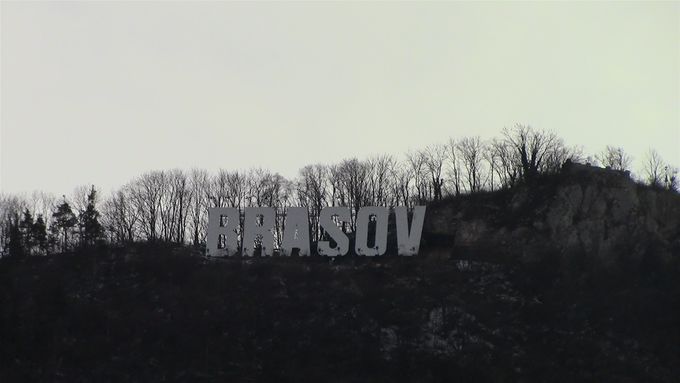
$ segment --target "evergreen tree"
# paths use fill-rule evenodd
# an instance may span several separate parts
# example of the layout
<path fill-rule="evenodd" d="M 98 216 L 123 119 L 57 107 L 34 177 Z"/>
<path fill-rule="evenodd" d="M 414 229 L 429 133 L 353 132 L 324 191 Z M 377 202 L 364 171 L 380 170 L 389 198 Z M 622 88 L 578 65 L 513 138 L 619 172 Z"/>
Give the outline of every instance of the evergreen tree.
<path fill-rule="evenodd" d="M 24 209 L 23 218 L 19 224 L 20 234 L 23 241 L 23 248 L 28 256 L 30 255 L 34 244 L 32 234 L 34 222 L 32 215 L 28 209 Z"/>
<path fill-rule="evenodd" d="M 77 223 L 77 219 L 70 206 L 64 199 L 63 203 L 58 206 L 56 211 L 53 213 L 54 223 L 59 230 L 61 230 L 63 238 L 62 247 L 62 251 L 66 251 L 68 248 L 68 235 L 69 233 Z"/>
<path fill-rule="evenodd" d="M 100 214 L 96 208 L 96 191 L 93 185 L 87 198 L 88 202 L 86 208 L 80 215 L 81 235 L 82 235 L 81 242 L 84 245 L 91 245 L 101 238 L 103 233 L 103 228 L 99 221 Z"/>
<path fill-rule="evenodd" d="M 60 241 L 60 228 L 54 223 L 49 226 L 49 231 L 47 241 L 47 252 L 48 254 L 52 253 L 56 253 L 58 250 L 58 245 Z"/>
<path fill-rule="evenodd" d="M 13 221 L 10 217 L 9 224 L 9 240 L 7 245 L 10 256 L 20 257 L 25 255 L 24 246 L 21 231 L 19 225 L 19 219 L 18 214 L 15 214 Z"/>
<path fill-rule="evenodd" d="M 47 252 L 47 230 L 46 225 L 42 216 L 43 215 L 38 215 L 37 219 L 33 225 L 32 232 L 33 243 L 38 247 L 40 252 L 43 254 Z"/>

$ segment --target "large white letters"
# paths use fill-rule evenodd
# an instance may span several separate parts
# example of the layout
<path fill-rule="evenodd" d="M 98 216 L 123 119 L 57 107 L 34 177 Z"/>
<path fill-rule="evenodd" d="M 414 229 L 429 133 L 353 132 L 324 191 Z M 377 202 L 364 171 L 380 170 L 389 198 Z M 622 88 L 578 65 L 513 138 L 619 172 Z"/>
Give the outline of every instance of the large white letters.
<path fill-rule="evenodd" d="M 291 207 L 287 209 L 285 220 L 285 229 L 283 237 L 281 252 L 282 255 L 287 256 L 291 255 L 294 248 L 299 248 L 299 256 L 308 256 L 310 252 L 309 233 L 309 226 L 308 213 L 306 207 Z"/>
<path fill-rule="evenodd" d="M 206 250 L 208 256 L 214 257 L 235 255 L 239 253 L 239 234 L 242 233 L 241 254 L 245 257 L 254 256 L 259 244 L 262 256 L 272 256 L 277 245 L 276 216 L 275 209 L 270 207 L 246 207 L 243 221 L 243 230 L 239 231 L 241 222 L 241 217 L 238 209 L 234 208 L 217 207 L 209 209 L 209 217 Z M 354 254 L 365 256 L 378 256 L 386 254 L 387 248 L 390 211 L 387 207 L 368 206 L 360 208 L 356 218 L 356 232 L 347 234 L 338 226 L 338 222 L 349 223 L 351 219 L 351 210 L 346 207 L 327 207 L 322 209 L 319 216 L 319 224 L 325 235 L 317 244 L 316 253 L 323 256 L 344 256 L 350 252 L 350 236 L 355 238 Z M 299 256 L 307 256 L 311 254 L 309 224 L 309 215 L 306 207 L 289 207 L 286 213 L 279 253 L 285 256 L 291 256 L 297 248 Z M 399 255 L 412 256 L 418 254 L 425 216 L 426 206 L 415 206 L 413 212 L 409 230 L 408 208 L 404 207 L 394 207 L 394 214 L 398 249 L 394 249 Z M 335 242 L 335 246 L 331 247 L 331 242 Z"/>
<path fill-rule="evenodd" d="M 394 207 L 397 232 L 398 252 L 399 255 L 410 256 L 416 255 L 418 253 L 423 226 L 426 207 L 424 206 L 417 206 L 413 208 L 413 214 L 410 232 L 408 228 L 408 213 L 406 207 Z"/>
<path fill-rule="evenodd" d="M 275 245 L 275 212 L 274 208 L 268 207 L 248 207 L 245 209 L 244 234 L 242 248 L 243 256 L 253 256 L 255 240 L 261 240 L 261 256 L 272 256 Z"/>
<path fill-rule="evenodd" d="M 355 249 L 357 255 L 373 256 L 385 254 L 387 246 L 388 220 L 388 209 L 384 207 L 362 207 L 357 214 L 357 227 Z M 369 222 L 371 221 L 371 217 L 375 217 L 375 231 L 374 235 L 375 239 L 373 247 L 368 247 Z"/>
<path fill-rule="evenodd" d="M 230 256 L 238 253 L 237 231 L 240 226 L 240 215 L 238 209 L 234 208 L 217 207 L 209 209 L 209 221 L 206 242 L 207 240 L 207 256 Z"/>
<path fill-rule="evenodd" d="M 335 223 L 332 218 L 333 216 L 337 216 L 339 221 L 348 222 L 350 219 L 350 210 L 345 207 L 329 207 L 322 209 L 320 216 L 320 224 L 323 229 L 336 243 L 335 247 L 331 249 L 329 241 L 318 241 L 317 251 L 319 255 L 334 256 L 341 256 L 346 255 L 349 249 L 349 240 L 346 234 Z"/>

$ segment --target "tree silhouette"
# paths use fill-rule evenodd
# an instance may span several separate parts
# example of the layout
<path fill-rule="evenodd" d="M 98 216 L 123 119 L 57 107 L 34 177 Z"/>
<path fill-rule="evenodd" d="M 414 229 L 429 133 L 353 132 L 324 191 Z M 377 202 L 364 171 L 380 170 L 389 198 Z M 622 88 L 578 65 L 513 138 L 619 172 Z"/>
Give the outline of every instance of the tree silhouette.
<path fill-rule="evenodd" d="M 469 192 L 473 193 L 476 192 L 481 191 L 484 185 L 483 174 L 483 153 L 485 149 L 484 145 L 479 137 L 466 137 L 458 142 L 457 148 L 464 168 Z"/>
<path fill-rule="evenodd" d="M 532 181 L 542 172 L 547 169 L 552 169 L 559 168 L 565 160 L 569 158 L 569 153 L 566 151 L 562 140 L 553 133 L 535 129 L 529 126 L 517 124 L 513 129 L 504 129 L 503 134 L 506 142 L 514 151 L 517 156 L 517 160 L 521 170 L 521 175 L 524 181 Z"/>
<path fill-rule="evenodd" d="M 15 212 L 14 217 L 9 218 L 9 231 L 8 236 L 7 249 L 10 255 L 14 257 L 21 257 L 25 255 L 24 245 L 21 231 L 19 225 L 19 216 Z"/>
<path fill-rule="evenodd" d="M 605 150 L 596 156 L 596 159 L 604 166 L 616 170 L 624 171 L 629 169 L 632 163 L 632 158 L 628 154 L 624 152 L 623 148 L 619 147 L 607 146 Z"/>
<path fill-rule="evenodd" d="M 33 225 L 31 233 L 33 242 L 38 248 L 39 252 L 43 254 L 47 252 L 47 227 L 42 215 L 38 215 L 37 219 Z"/>
<path fill-rule="evenodd" d="M 442 178 L 442 174 L 447 156 L 447 149 L 445 145 L 441 144 L 435 144 L 427 147 L 422 153 L 432 186 L 434 200 L 441 200 L 443 196 L 443 189 L 444 179 Z"/>
<path fill-rule="evenodd" d="M 87 246 L 92 245 L 98 240 L 101 239 L 103 232 L 103 228 L 99 221 L 100 214 L 97 210 L 95 205 L 97 192 L 94 186 L 92 186 L 90 191 L 87 196 L 87 204 L 84 211 L 80 215 L 80 221 L 82 237 L 81 240 L 82 244 Z"/>
<path fill-rule="evenodd" d="M 77 223 L 78 221 L 69 204 L 64 197 L 64 201 L 58 206 L 56 210 L 53 214 L 54 224 L 58 230 L 61 230 L 62 238 L 62 251 L 66 251 L 68 248 L 68 243 L 69 233 Z"/>
<path fill-rule="evenodd" d="M 19 227 L 21 235 L 23 248 L 28 256 L 29 254 L 30 256 L 33 245 L 33 229 L 34 221 L 31 213 L 27 207 L 23 212 L 23 216 L 21 222 L 19 223 Z"/>
<path fill-rule="evenodd" d="M 664 181 L 664 167 L 663 160 L 658 152 L 654 149 L 650 149 L 646 155 L 644 166 L 644 173 L 647 182 L 650 186 L 654 187 L 659 188 L 663 187 Z"/>

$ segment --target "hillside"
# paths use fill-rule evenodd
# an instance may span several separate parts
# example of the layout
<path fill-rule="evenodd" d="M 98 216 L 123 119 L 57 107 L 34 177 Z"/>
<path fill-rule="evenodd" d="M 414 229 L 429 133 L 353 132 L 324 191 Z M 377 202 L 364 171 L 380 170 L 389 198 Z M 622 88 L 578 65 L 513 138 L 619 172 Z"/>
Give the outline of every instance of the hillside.
<path fill-rule="evenodd" d="M 544 176 L 532 184 L 495 192 L 487 192 L 447 199 L 429 206 L 423 236 L 429 240 L 428 245 L 459 257 L 470 251 L 476 256 L 505 258 L 527 262 L 543 260 L 547 254 L 568 263 L 580 262 L 580 267 L 615 269 L 648 262 L 669 262 L 680 256 L 680 194 L 665 190 L 658 190 L 635 182 L 624 172 L 567 162 L 559 174 Z"/>
<path fill-rule="evenodd" d="M 680 374 L 680 255 L 680 205 L 678 195 L 638 186 L 623 174 L 578 166 L 536 183 L 510 190 L 449 199 L 429 206 L 421 253 L 418 257 L 342 258 L 266 258 L 205 260 L 197 249 L 160 243 L 135 244 L 124 247 L 102 247 L 48 257 L 0 259 L 0 376 L 2 381 L 103 382 L 262 381 L 395 382 L 442 381 L 481 382 L 675 382 Z"/>

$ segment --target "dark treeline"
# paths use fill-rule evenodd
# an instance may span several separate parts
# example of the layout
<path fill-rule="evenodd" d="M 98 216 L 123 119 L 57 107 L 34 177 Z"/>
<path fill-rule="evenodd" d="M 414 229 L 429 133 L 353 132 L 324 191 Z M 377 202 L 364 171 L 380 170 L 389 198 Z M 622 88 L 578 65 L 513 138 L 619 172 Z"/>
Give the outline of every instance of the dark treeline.
<path fill-rule="evenodd" d="M 308 207 L 312 241 L 318 241 L 322 233 L 318 224 L 319 211 L 325 206 L 348 206 L 352 212 L 352 218 L 345 230 L 353 233 L 356 213 L 361 206 L 414 206 L 456 195 L 509 188 L 520 183 L 530 183 L 539 175 L 557 172 L 567 160 L 595 164 L 616 170 L 630 172 L 633 159 L 621 148 L 609 146 L 594 157 L 585 155 L 580 148 L 566 145 L 561 138 L 552 133 L 521 125 L 503 130 L 500 137 L 485 141 L 477 137 L 466 137 L 432 145 L 399 158 L 392 155 L 378 155 L 365 160 L 347 159 L 335 164 L 316 164 L 303 167 L 295 179 L 287 179 L 264 168 L 245 171 L 221 169 L 215 175 L 201 169 L 158 171 L 150 171 L 135 178 L 105 198 L 101 198 L 94 186 L 77 188 L 71 196 L 59 198 L 44 192 L 34 192 L 31 196 L 0 195 L 0 250 L 3 255 L 40 255 L 68 251 L 76 247 L 105 242 L 118 244 L 139 241 L 161 241 L 198 245 L 204 244 L 208 207 L 274 207 L 277 212 L 276 230 L 279 244 L 282 238 L 282 229 L 287 205 Z M 657 188 L 678 190 L 677 168 L 665 163 L 656 151 L 650 150 L 636 179 Z"/>

